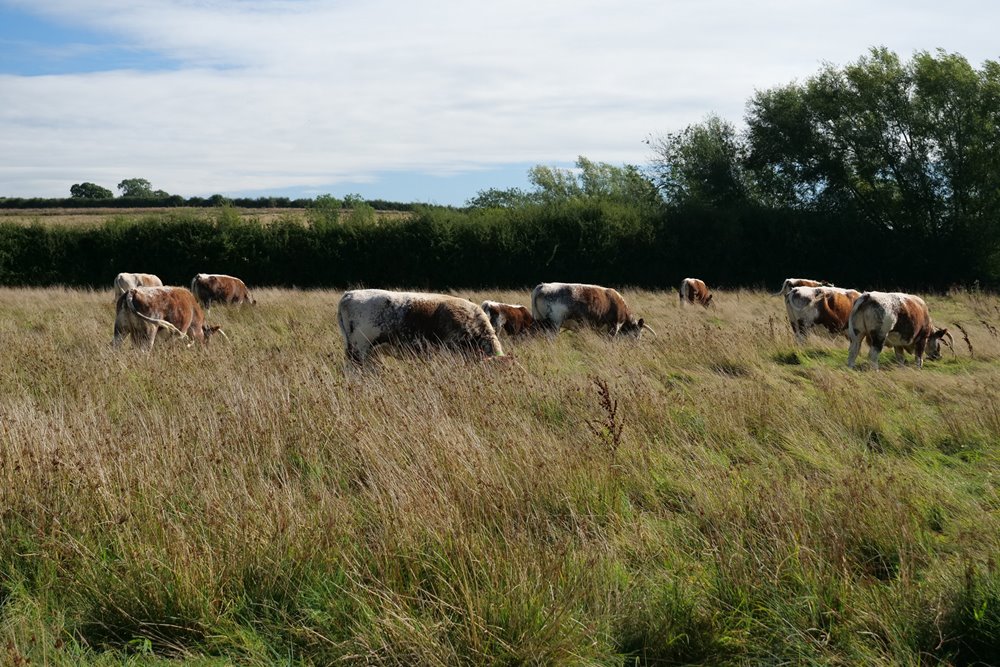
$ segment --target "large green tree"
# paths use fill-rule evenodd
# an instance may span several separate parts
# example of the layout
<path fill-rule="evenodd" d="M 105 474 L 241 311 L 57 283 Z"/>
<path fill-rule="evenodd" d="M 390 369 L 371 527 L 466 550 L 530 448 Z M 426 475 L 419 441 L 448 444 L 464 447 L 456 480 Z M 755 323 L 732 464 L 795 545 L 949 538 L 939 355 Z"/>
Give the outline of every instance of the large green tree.
<path fill-rule="evenodd" d="M 958 54 L 918 52 L 910 62 L 902 62 L 897 55 L 881 47 L 845 67 L 825 66 L 819 74 L 803 82 L 757 93 L 750 102 L 747 118 L 748 166 L 775 199 L 794 206 L 851 208 L 882 229 L 924 236 L 994 230 L 1000 203 L 1000 64 L 988 61 L 978 71 Z"/>
<path fill-rule="evenodd" d="M 90 182 L 85 182 L 72 185 L 70 189 L 71 198 L 76 199 L 110 199 L 114 197 L 113 192 L 108 189 Z"/>
<path fill-rule="evenodd" d="M 132 178 L 122 180 L 117 186 L 123 198 L 148 198 L 154 196 L 150 182 L 146 179 L 142 178 Z"/>
<path fill-rule="evenodd" d="M 788 233 L 798 235 L 797 247 L 854 241 L 892 244 L 896 263 L 878 274 L 884 282 L 909 272 L 908 284 L 944 284 L 979 279 L 1000 281 L 1000 64 L 989 60 L 977 69 L 959 54 L 918 52 L 907 62 L 885 48 L 876 48 L 844 67 L 825 65 L 813 77 L 758 92 L 748 101 L 744 131 L 717 117 L 652 142 L 652 175 L 669 203 L 694 204 L 734 212 L 751 206 L 812 221 L 812 229 L 800 225 Z M 841 239 L 815 227 L 821 219 L 836 227 Z"/>
<path fill-rule="evenodd" d="M 713 114 L 700 123 L 688 126 L 685 130 L 646 140 L 654 152 L 650 170 L 655 184 L 669 203 L 682 204 L 698 202 L 718 205 L 744 202 L 750 193 L 749 179 L 744 167 L 745 153 L 745 141 L 732 124 Z"/>

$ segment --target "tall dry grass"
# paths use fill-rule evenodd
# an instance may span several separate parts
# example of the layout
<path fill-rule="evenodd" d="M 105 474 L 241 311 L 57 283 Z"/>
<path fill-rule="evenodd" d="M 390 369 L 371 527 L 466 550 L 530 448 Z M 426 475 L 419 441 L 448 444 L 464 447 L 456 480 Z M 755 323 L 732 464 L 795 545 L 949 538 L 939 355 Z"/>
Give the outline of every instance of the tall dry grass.
<path fill-rule="evenodd" d="M 748 291 L 718 293 L 716 309 L 678 308 L 674 293 L 625 292 L 660 337 L 613 341 L 587 330 L 504 342 L 515 363 L 481 363 L 448 351 L 424 356 L 389 351 L 376 371 L 346 370 L 335 315 L 338 292 L 257 291 L 257 309 L 213 309 L 209 319 L 224 325 L 231 341 L 201 350 L 159 342 L 151 355 L 109 348 L 114 311 L 110 291 L 0 290 L 0 332 L 5 358 L 0 375 L 0 664 L 146 664 L 183 659 L 205 664 L 481 664 L 485 663 L 578 664 L 991 664 L 1000 654 L 999 492 L 1000 299 L 967 293 L 928 299 L 937 324 L 964 326 L 974 357 L 956 330 L 957 354 L 917 369 L 894 367 L 887 351 L 882 373 L 846 370 L 846 340 L 819 336 L 795 346 L 779 298 Z M 524 292 L 461 292 L 461 296 L 527 302 Z"/>

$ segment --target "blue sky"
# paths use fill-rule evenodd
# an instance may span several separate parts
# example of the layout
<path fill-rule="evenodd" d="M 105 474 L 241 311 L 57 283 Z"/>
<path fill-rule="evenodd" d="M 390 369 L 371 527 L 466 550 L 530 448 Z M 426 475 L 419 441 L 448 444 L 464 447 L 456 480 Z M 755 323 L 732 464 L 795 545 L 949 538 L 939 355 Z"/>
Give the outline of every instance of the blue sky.
<path fill-rule="evenodd" d="M 531 165 L 571 166 L 579 155 L 615 164 L 645 164 L 650 158 L 644 138 L 678 130 L 714 112 L 738 124 L 752 92 L 810 76 L 825 62 L 843 64 L 882 44 L 908 58 L 914 51 L 940 48 L 965 55 L 975 66 L 1000 55 L 994 32 L 1000 9 L 981 2 L 769 0 L 747 3 L 713 0 L 567 0 L 490 2 L 441 0 L 413 3 L 388 0 L 43 0 L 0 0 L 0 196 L 67 196 L 72 183 L 91 181 L 112 189 L 124 178 L 145 177 L 158 189 L 186 196 L 359 194 L 370 198 L 460 205 L 483 188 L 525 187 Z"/>

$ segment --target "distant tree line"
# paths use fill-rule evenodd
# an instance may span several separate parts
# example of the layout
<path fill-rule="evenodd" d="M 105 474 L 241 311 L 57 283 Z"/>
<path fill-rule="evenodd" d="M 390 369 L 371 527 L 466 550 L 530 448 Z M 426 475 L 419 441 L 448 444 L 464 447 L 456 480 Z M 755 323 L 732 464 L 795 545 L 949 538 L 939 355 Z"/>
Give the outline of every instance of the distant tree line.
<path fill-rule="evenodd" d="M 309 208 L 329 200 L 332 195 L 321 195 L 315 198 L 296 198 L 265 196 L 254 198 L 231 198 L 218 194 L 207 197 L 185 197 L 170 194 L 160 189 L 153 189 L 149 180 L 142 178 L 123 179 L 117 187 L 121 194 L 117 198 L 111 190 L 90 182 L 77 183 L 70 186 L 70 198 L 24 198 L 0 197 L 0 209 L 90 208 L 109 208 L 194 207 L 199 208 L 229 205 L 241 208 Z M 411 210 L 414 204 L 381 200 L 364 200 L 358 195 L 348 194 L 342 201 L 348 205 L 356 201 L 363 201 L 377 210 Z"/>

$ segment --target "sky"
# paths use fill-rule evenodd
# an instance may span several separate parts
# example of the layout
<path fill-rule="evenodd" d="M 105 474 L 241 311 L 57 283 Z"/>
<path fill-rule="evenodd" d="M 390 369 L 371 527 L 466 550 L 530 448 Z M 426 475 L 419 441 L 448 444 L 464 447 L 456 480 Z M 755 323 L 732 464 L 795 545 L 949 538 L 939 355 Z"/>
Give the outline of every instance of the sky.
<path fill-rule="evenodd" d="M 759 0 L 490 0 L 128 0 L 0 0 L 0 197 L 67 197 L 72 184 L 91 181 L 114 191 L 124 178 L 146 178 L 153 188 L 184 196 L 313 196 L 357 194 L 369 199 L 460 205 L 484 188 L 528 187 L 527 170 L 535 164 L 569 168 L 581 154 L 594 161 L 645 166 L 652 156 L 645 139 L 675 132 L 714 113 L 739 125 L 753 92 L 806 79 L 827 63 L 842 65 L 855 61 L 873 46 L 885 46 L 907 59 L 920 50 L 958 52 L 976 66 L 1000 58 L 1000 3 L 962 0 Z"/>

